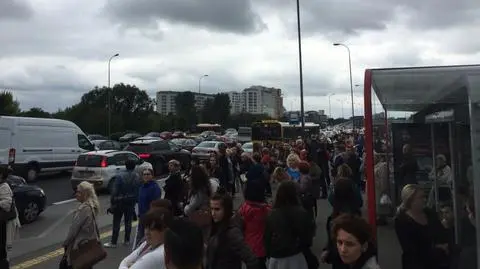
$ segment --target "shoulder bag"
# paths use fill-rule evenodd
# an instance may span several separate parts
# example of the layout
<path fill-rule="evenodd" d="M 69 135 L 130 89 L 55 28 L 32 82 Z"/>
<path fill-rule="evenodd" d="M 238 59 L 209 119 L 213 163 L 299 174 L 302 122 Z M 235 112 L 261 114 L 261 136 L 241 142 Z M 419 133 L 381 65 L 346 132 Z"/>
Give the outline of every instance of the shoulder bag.
<path fill-rule="evenodd" d="M 107 253 L 103 247 L 100 241 L 100 236 L 93 208 L 92 208 L 92 215 L 94 223 L 94 228 L 97 235 L 97 239 L 91 239 L 82 244 L 79 245 L 78 249 L 72 251 L 70 255 L 72 268 L 75 269 L 89 269 L 93 267 L 93 266 L 107 257 Z"/>

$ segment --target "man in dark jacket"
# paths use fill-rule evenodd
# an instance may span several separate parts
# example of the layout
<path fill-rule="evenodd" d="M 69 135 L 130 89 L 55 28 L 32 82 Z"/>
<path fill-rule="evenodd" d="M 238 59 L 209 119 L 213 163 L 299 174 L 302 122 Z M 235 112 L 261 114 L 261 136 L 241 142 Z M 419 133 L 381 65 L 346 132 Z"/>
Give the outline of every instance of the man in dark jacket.
<path fill-rule="evenodd" d="M 135 207 L 138 197 L 138 190 L 140 183 L 140 178 L 138 174 L 135 170 L 136 165 L 134 161 L 128 159 L 125 164 L 126 168 L 126 172 L 119 174 L 114 180 L 114 187 L 110 199 L 111 206 L 107 211 L 113 214 L 113 224 L 111 242 L 103 244 L 105 247 L 112 248 L 116 247 L 119 234 L 122 217 L 124 218 L 125 231 L 124 244 L 129 245 L 132 226 L 132 222 L 135 212 Z"/>

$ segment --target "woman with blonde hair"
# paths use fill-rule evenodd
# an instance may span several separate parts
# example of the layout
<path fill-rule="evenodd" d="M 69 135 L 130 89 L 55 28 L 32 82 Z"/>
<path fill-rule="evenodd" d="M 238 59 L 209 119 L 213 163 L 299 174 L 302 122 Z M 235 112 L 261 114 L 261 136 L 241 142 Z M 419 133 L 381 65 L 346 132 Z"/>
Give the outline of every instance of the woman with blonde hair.
<path fill-rule="evenodd" d="M 72 266 L 74 262 L 72 256 L 80 253 L 86 249 L 80 246 L 93 240 L 100 241 L 98 227 L 96 221 L 96 216 L 99 212 L 100 208 L 99 202 L 93 186 L 90 182 L 82 181 L 77 187 L 75 195 L 76 199 L 81 203 L 73 214 L 73 220 L 68 233 L 67 237 L 64 242 L 63 245 L 65 252 L 62 262 L 62 268 L 68 268 Z"/>
<path fill-rule="evenodd" d="M 300 162 L 300 159 L 298 155 L 294 153 L 291 153 L 291 154 L 287 156 L 286 162 L 287 166 L 287 172 L 291 179 L 295 181 L 298 181 L 300 178 L 300 173 L 298 169 L 298 166 Z"/>
<path fill-rule="evenodd" d="M 345 164 L 341 164 L 337 169 L 337 173 L 335 178 L 337 179 L 342 178 L 346 178 L 353 179 L 353 174 L 352 170 L 349 165 Z"/>
<path fill-rule="evenodd" d="M 436 213 L 425 206 L 426 202 L 425 192 L 419 185 L 413 184 L 408 184 L 401 190 L 401 205 L 399 206 L 395 220 L 395 230 L 402 249 L 402 268 L 406 269 L 415 268 L 423 269 L 432 268 L 444 268 L 449 264 L 448 249 L 448 237 Z"/>

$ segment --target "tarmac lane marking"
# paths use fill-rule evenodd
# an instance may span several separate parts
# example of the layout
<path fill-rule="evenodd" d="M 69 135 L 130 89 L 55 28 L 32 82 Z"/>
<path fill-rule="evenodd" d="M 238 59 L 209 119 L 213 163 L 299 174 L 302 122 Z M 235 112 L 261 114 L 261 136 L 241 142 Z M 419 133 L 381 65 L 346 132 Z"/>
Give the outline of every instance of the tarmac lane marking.
<path fill-rule="evenodd" d="M 35 266 L 53 259 L 60 256 L 64 254 L 64 248 L 60 248 L 45 254 L 36 257 L 25 261 L 17 265 L 12 266 L 11 269 L 26 269 Z M 105 232 L 100 234 L 100 240 L 102 240 L 107 238 L 111 236 L 113 230 L 109 230 Z M 132 227 L 136 227 L 138 225 L 138 221 L 136 221 L 132 223 Z M 120 230 L 120 232 L 124 232 L 124 226 L 122 226 Z"/>

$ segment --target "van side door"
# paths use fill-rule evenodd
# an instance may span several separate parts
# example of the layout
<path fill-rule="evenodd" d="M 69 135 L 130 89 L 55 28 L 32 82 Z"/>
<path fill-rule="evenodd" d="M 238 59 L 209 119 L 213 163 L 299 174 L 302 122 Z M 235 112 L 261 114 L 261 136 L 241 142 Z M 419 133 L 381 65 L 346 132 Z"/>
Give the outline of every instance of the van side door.
<path fill-rule="evenodd" d="M 12 134 L 10 130 L 6 129 L 0 129 L 0 164 L 8 164 L 9 160 L 9 154 L 10 150 L 12 147 L 11 141 L 12 137 Z"/>

